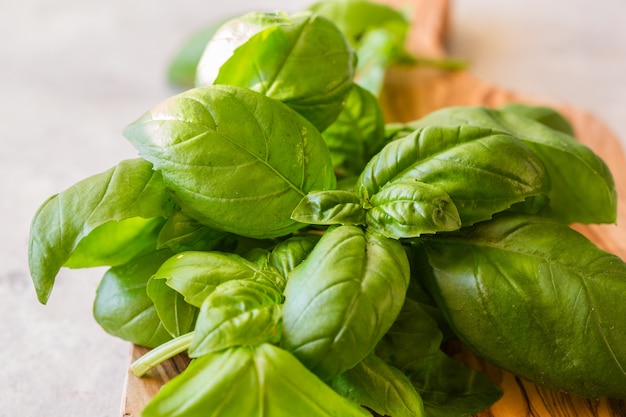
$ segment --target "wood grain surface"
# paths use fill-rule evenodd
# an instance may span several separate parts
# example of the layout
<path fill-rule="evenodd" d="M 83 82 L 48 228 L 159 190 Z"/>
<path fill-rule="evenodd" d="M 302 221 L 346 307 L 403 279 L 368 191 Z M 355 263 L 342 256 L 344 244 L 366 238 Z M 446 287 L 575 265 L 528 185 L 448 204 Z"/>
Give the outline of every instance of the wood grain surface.
<path fill-rule="evenodd" d="M 572 123 L 578 139 L 590 147 L 606 161 L 615 177 L 619 200 L 617 225 L 573 226 L 601 247 L 626 259 L 626 159 L 615 134 L 608 129 L 599 118 L 588 111 L 542 97 L 530 97 L 520 93 L 503 89 L 477 78 L 471 74 L 471 69 L 457 72 L 448 72 L 423 67 L 419 68 L 394 68 L 388 72 L 385 88 L 381 96 L 381 103 L 386 117 L 389 122 L 414 120 L 436 109 L 453 105 L 483 105 L 496 107 L 511 102 L 546 105 L 556 108 Z M 483 417 L 626 417 L 626 402 L 612 399 L 589 400 L 541 388 L 482 361 L 470 352 L 460 342 L 448 347 L 448 352 L 467 365 L 484 372 L 503 388 L 504 394 L 500 401 L 476 416 Z M 408 8 L 415 21 L 409 40 L 409 47 L 413 53 L 429 57 L 444 57 L 446 37 L 448 33 L 451 4 L 449 0 L 379 0 L 380 2 L 399 7 Z M 125 383 L 121 412 L 122 416 L 139 417 L 144 406 L 163 384 L 178 374 L 188 363 L 188 358 L 182 355 L 160 365 L 143 378 L 138 378 L 129 373 Z M 137 346 L 131 346 L 130 362 L 141 356 L 147 349 Z"/>

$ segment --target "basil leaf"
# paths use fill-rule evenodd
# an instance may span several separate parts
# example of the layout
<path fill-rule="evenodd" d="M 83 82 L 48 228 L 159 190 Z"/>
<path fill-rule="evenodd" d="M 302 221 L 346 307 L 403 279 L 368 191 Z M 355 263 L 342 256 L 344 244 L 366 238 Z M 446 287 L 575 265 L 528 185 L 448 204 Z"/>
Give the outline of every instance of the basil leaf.
<path fill-rule="evenodd" d="M 331 126 L 321 133 L 330 151 L 335 171 L 344 176 L 360 174 L 368 161 L 374 155 L 382 148 L 385 142 L 384 129 L 384 119 L 381 108 L 376 97 L 365 89 L 355 84 L 352 88 L 341 113 Z"/>
<path fill-rule="evenodd" d="M 204 301 L 221 283 L 232 280 L 246 279 L 253 280 L 263 280 L 274 283 L 281 289 L 284 285 L 284 279 L 277 273 L 261 269 L 257 264 L 235 254 L 218 252 L 185 252 L 167 259 L 154 275 L 154 279 L 165 279 L 168 285 L 184 296 L 186 302 L 197 307 L 201 307 Z"/>
<path fill-rule="evenodd" d="M 504 109 L 500 111 L 481 107 L 453 107 L 435 112 L 416 122 L 411 124 L 413 128 L 435 124 L 461 128 L 468 125 L 485 128 L 512 135 L 523 141 L 542 161 L 550 181 L 549 186 L 545 193 L 549 198 L 550 204 L 539 214 L 566 223 L 614 223 L 616 219 L 617 196 L 612 175 L 608 167 L 593 151 L 570 136 L 525 116 L 521 112 Z"/>
<path fill-rule="evenodd" d="M 319 236 L 313 235 L 302 235 L 300 236 L 295 236 L 277 244 L 270 253 L 268 261 L 270 265 L 278 270 L 281 275 L 286 278 L 290 272 L 302 262 L 309 254 L 319 240 Z"/>
<path fill-rule="evenodd" d="M 154 108 L 125 130 L 125 134 L 145 158 L 153 162 L 184 212 L 201 223 L 214 228 L 244 236 L 259 238 L 283 236 L 303 226 L 290 218 L 291 213 L 305 194 L 312 190 L 333 189 L 336 181 L 332 169 L 329 152 L 319 132 L 303 118 L 281 103 L 249 90 L 231 86 L 210 86 L 191 90 L 171 98 Z"/>
<path fill-rule="evenodd" d="M 167 220 L 160 231 L 158 237 L 158 248 L 168 248 L 175 252 L 194 251 L 208 251 L 219 248 L 233 248 L 235 245 L 235 238 L 229 234 L 203 225 L 179 211 L 172 214 Z"/>
<path fill-rule="evenodd" d="M 447 193 L 439 187 L 411 179 L 400 179 L 386 183 L 370 200 L 371 208 L 367 209 L 366 216 L 368 230 L 395 239 L 417 237 L 423 234 L 457 230 L 461 227 L 461 220 L 455 204 Z"/>
<path fill-rule="evenodd" d="M 407 299 L 397 319 L 376 348 L 376 354 L 406 375 L 420 394 L 423 401 L 426 415 L 430 417 L 457 417 L 473 415 L 488 408 L 499 399 L 502 393 L 498 386 L 483 374 L 466 367 L 448 356 L 441 350 L 442 334 L 437 326 L 437 322 L 427 314 L 422 305 L 415 301 Z"/>
<path fill-rule="evenodd" d="M 193 360 L 186 370 L 163 386 L 141 413 L 143 417 L 205 417 L 208 411 L 223 417 L 255 416 L 264 417 L 301 415 L 306 410 L 307 414 L 319 416 L 366 417 L 371 415 L 364 409 L 340 396 L 306 369 L 301 363 L 288 353 L 270 344 L 263 344 L 256 347 L 242 347 L 227 349 Z"/>
<path fill-rule="evenodd" d="M 603 396 L 626 399 L 626 322 L 616 313 L 623 308 L 623 295 L 626 290 L 626 263 L 616 256 L 602 251 L 586 238 L 565 225 L 541 218 L 521 215 L 509 215 L 484 223 L 464 232 L 423 240 L 434 273 L 425 275 L 427 287 L 459 337 L 473 350 L 488 361 L 542 386 L 582 396 L 595 398 Z"/>
<path fill-rule="evenodd" d="M 355 55 L 347 40 L 334 24 L 324 17 L 305 12 L 288 17 L 290 22 L 267 27 L 255 34 L 233 52 L 232 56 L 221 66 L 214 84 L 233 85 L 252 89 L 286 104 L 309 120 L 319 131 L 323 131 L 337 118 L 350 91 L 353 83 Z"/>
<path fill-rule="evenodd" d="M 163 325 L 157 313 L 153 302 L 146 292 L 147 283 L 151 276 L 165 260 L 172 254 L 168 251 L 158 251 L 137 258 L 126 264 L 110 268 L 104 275 L 97 289 L 93 310 L 94 318 L 107 333 L 133 343 L 148 347 L 156 347 L 172 338 Z"/>
<path fill-rule="evenodd" d="M 165 280 L 151 278 L 148 282 L 146 289 L 148 295 L 153 302 L 158 315 L 166 330 L 174 337 L 178 337 L 191 331 L 194 327 L 198 310 L 196 307 L 185 302 L 183 296 L 168 286 Z"/>
<path fill-rule="evenodd" d="M 278 342 L 280 335 L 280 323 L 282 316 L 282 292 L 272 285 L 249 280 L 232 280 L 221 283 L 206 299 L 200 310 L 189 352 L 190 357 L 197 357 L 235 346 L 252 346 L 267 342 L 273 343 Z"/>
<path fill-rule="evenodd" d="M 33 219 L 31 226 L 29 246 L 29 266 L 39 301 L 46 304 L 57 274 L 62 266 L 67 262 L 81 241 L 100 226 L 110 222 L 140 217 L 146 219 L 157 217 L 167 217 L 173 208 L 169 195 L 163 185 L 160 173 L 152 171 L 152 164 L 140 159 L 123 161 L 114 168 L 83 180 L 66 190 L 48 199 L 38 210 Z M 122 257 L 120 263 L 128 260 Z"/>
<path fill-rule="evenodd" d="M 157 245 L 157 236 L 165 220 L 160 217 L 146 219 L 139 217 L 134 217 L 119 221 L 111 221 L 103 224 L 94 229 L 77 244 L 70 256 L 63 266 L 70 268 L 85 268 L 99 266 L 110 266 L 121 265 L 142 254 L 154 251 Z"/>
<path fill-rule="evenodd" d="M 365 406 L 382 416 L 407 417 L 419 417 L 426 416 L 421 398 L 407 377 L 397 369 L 387 364 L 379 358 L 373 354 L 368 356 L 354 367 L 334 378 L 331 383 L 332 388 L 345 397 L 357 403 Z"/>
<path fill-rule="evenodd" d="M 541 160 L 519 140 L 511 136 L 472 126 L 448 127 L 429 126 L 415 130 L 410 134 L 387 144 L 379 154 L 372 158 L 359 178 L 356 188 L 364 200 L 380 191 L 386 183 L 401 179 L 411 179 L 437 186 L 447 192 L 456 206 L 463 226 L 489 219 L 494 214 L 509 208 L 512 204 L 523 201 L 528 197 L 541 194 L 547 190 L 548 182 Z"/>
<path fill-rule="evenodd" d="M 307 194 L 293 211 L 292 218 L 302 223 L 322 225 L 339 224 L 365 225 L 365 211 L 360 202 L 359 197 L 352 192 L 337 190 L 331 190 L 329 191 L 314 191 Z"/>
<path fill-rule="evenodd" d="M 294 354 L 302 363 L 323 379 L 327 380 L 353 367 L 372 351 L 376 344 L 392 324 L 401 308 L 409 280 L 409 267 L 406 255 L 400 243 L 394 240 L 376 237 L 355 226 L 338 226 L 327 231 L 304 262 L 292 271 L 287 282 L 283 312 L 283 336 L 281 342 L 283 347 Z"/>
<path fill-rule="evenodd" d="M 529 118 L 550 128 L 569 135 L 574 136 L 574 132 L 573 128 L 567 119 L 553 108 L 541 106 L 535 106 L 519 103 L 510 103 L 501 107 L 499 111 L 517 114 Z"/>

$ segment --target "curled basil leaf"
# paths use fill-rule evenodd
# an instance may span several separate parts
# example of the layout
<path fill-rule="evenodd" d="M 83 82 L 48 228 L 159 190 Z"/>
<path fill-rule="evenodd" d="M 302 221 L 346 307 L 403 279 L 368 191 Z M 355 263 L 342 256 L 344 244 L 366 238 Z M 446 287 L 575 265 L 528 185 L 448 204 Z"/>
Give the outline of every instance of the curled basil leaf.
<path fill-rule="evenodd" d="M 279 24 L 270 24 L 251 36 L 232 52 L 232 56 L 221 65 L 218 74 L 213 83 L 243 87 L 253 90 L 286 104 L 309 120 L 320 131 L 326 129 L 338 116 L 353 85 L 355 58 L 354 52 L 343 35 L 335 25 L 324 17 L 308 12 L 303 12 L 291 16 L 281 15 Z M 213 61 L 209 47 L 203 56 L 202 61 Z M 222 62 L 218 56 L 216 62 Z"/>
<path fill-rule="evenodd" d="M 313 191 L 306 195 L 294 210 L 292 214 L 292 218 L 302 223 L 322 225 L 340 224 L 365 225 L 365 211 L 361 204 L 359 197 L 352 192 L 339 190 L 330 190 L 328 191 Z"/>
<path fill-rule="evenodd" d="M 211 86 L 191 90 L 173 97 L 158 105 L 126 129 L 125 134 L 145 158 L 153 162 L 185 214 L 210 227 L 244 236 L 259 238 L 283 236 L 303 226 L 290 218 L 291 213 L 305 194 L 312 190 L 333 189 L 336 183 L 329 152 L 319 132 L 303 118 L 283 104 L 252 91 L 232 86 Z"/>
<path fill-rule="evenodd" d="M 295 236 L 277 244 L 270 253 L 268 260 L 270 265 L 278 270 L 281 275 L 286 278 L 292 270 L 296 267 L 307 257 L 319 240 L 319 236 L 315 235 L 302 235 Z"/>
<path fill-rule="evenodd" d="M 513 204 L 523 201 L 528 197 L 541 194 L 547 190 L 548 180 L 541 160 L 519 140 L 512 136 L 473 126 L 447 127 L 430 126 L 416 129 L 411 133 L 386 145 L 368 164 L 359 178 L 356 187 L 362 198 L 367 199 L 377 193 L 389 182 L 400 180 L 415 180 L 438 187 L 447 193 L 456 207 L 463 226 L 489 219 L 496 213 L 506 210 Z"/>
<path fill-rule="evenodd" d="M 153 302 L 155 308 L 160 320 L 165 328 L 173 337 L 177 337 L 187 333 L 194 329 L 198 308 L 185 302 L 183 296 L 167 285 L 166 280 L 151 278 L 147 284 L 146 290 L 148 295 Z"/>
<path fill-rule="evenodd" d="M 596 398 L 604 396 L 626 399 L 626 321 L 617 313 L 623 309 L 623 295 L 626 291 L 626 263 L 616 256 L 602 251 L 586 238 L 565 225 L 542 218 L 523 215 L 508 215 L 476 226 L 466 231 L 422 240 L 434 273 L 425 275 L 427 287 L 455 331 L 469 347 L 486 360 L 542 386 L 586 397 Z"/>
<path fill-rule="evenodd" d="M 66 264 L 83 239 L 87 237 L 99 227 L 111 222 L 122 221 L 133 218 L 151 219 L 157 217 L 167 217 L 174 207 L 169 195 L 163 184 L 160 172 L 153 171 L 150 163 L 140 159 L 124 161 L 107 171 L 85 179 L 64 191 L 49 198 L 38 210 L 33 219 L 31 226 L 29 246 L 29 266 L 39 301 L 43 303 L 47 302 L 57 274 L 62 266 Z M 111 251 L 121 256 L 104 262 L 94 261 L 93 257 L 83 265 L 90 266 L 97 264 L 122 264 L 129 260 L 125 252 L 116 249 Z M 152 228 L 152 221 L 138 220 L 140 228 L 136 230 L 138 237 L 147 230 L 149 235 Z M 97 242 L 104 240 L 111 234 L 107 233 L 96 238 Z M 75 267 L 82 266 L 82 261 L 78 260 L 72 263 Z M 137 251 L 132 251 L 135 255 L 142 251 L 142 243 Z M 116 226 L 111 226 L 113 231 L 117 231 Z M 85 253 L 88 249 L 84 248 L 81 252 Z"/>
<path fill-rule="evenodd" d="M 406 254 L 399 242 L 369 234 L 355 226 L 338 226 L 327 231 L 308 257 L 290 274 L 285 291 L 285 302 L 283 310 L 283 334 L 281 342 L 283 347 L 294 354 L 302 363 L 323 379 L 327 380 L 351 368 L 368 355 L 392 324 L 401 308 L 409 281 L 409 266 Z"/>

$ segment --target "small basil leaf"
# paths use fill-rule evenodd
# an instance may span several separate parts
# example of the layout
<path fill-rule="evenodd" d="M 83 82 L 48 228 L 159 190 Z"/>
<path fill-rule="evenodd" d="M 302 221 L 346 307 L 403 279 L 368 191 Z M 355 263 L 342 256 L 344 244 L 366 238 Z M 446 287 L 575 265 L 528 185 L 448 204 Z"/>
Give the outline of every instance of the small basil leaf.
<path fill-rule="evenodd" d="M 425 416 L 423 403 L 421 398 L 407 377 L 397 369 L 389 365 L 373 354 L 368 356 L 353 368 L 334 378 L 331 382 L 332 388 L 345 397 L 374 411 L 382 416 L 407 417 L 421 417 Z"/>
<path fill-rule="evenodd" d="M 591 149 L 577 141 L 571 136 L 528 117 L 518 111 L 488 109 L 483 107 L 451 107 L 434 112 L 410 125 L 414 128 L 431 125 L 448 126 L 461 129 L 468 125 L 485 128 L 512 135 L 524 142 L 529 149 L 542 161 L 549 179 L 549 187 L 545 193 L 551 202 L 540 215 L 566 223 L 614 223 L 616 219 L 617 196 L 612 175 L 607 165 Z"/>
<path fill-rule="evenodd" d="M 185 302 L 183 296 L 168 286 L 165 280 L 152 278 L 148 281 L 146 289 L 148 295 L 153 302 L 158 315 L 164 327 L 173 337 L 177 337 L 187 333 L 193 330 L 198 311 L 197 307 L 191 305 Z"/>
<path fill-rule="evenodd" d="M 337 118 L 350 91 L 353 83 L 355 57 L 354 52 L 343 35 L 333 23 L 321 16 L 305 12 L 291 16 L 288 23 L 268 27 L 255 34 L 242 44 L 222 66 L 214 83 L 239 86 L 251 89 L 286 104 L 309 120 L 319 131 L 323 131 Z"/>
<path fill-rule="evenodd" d="M 626 290 L 626 263 L 618 257 L 602 251 L 584 236 L 565 225 L 542 218 L 523 215 L 507 215 L 462 232 L 423 240 L 434 273 L 425 275 L 427 287 L 458 336 L 480 356 L 492 363 L 539 385 L 581 396 L 595 398 L 604 396 L 626 399 L 626 321 L 615 313 L 623 308 L 623 295 Z"/>
<path fill-rule="evenodd" d="M 496 213 L 506 210 L 513 204 L 523 201 L 528 197 L 541 194 L 548 189 L 548 180 L 541 160 L 519 140 L 512 136 L 473 126 L 449 127 L 429 126 L 415 130 L 410 134 L 387 144 L 368 164 L 359 178 L 356 188 L 364 199 L 377 193 L 386 183 L 400 179 L 412 179 L 439 187 L 449 195 L 456 206 L 463 226 L 489 219 Z"/>
<path fill-rule="evenodd" d="M 307 410 L 310 415 L 352 417 L 367 417 L 371 414 L 356 404 L 340 396 L 308 370 L 289 353 L 270 344 L 263 344 L 256 347 L 237 347 L 206 355 L 192 361 L 187 369 L 170 381 L 155 395 L 142 412 L 142 417 L 205 417 L 208 411 L 223 417 L 257 416 L 262 417 L 285 416 L 300 416 Z"/>
<path fill-rule="evenodd" d="M 227 233 L 213 229 L 199 223 L 195 220 L 179 211 L 172 214 L 167 220 L 160 231 L 158 237 L 158 248 L 168 248 L 175 252 L 194 251 L 208 251 L 219 248 L 233 248 L 235 245 L 235 238 Z"/>
<path fill-rule="evenodd" d="M 157 313 L 153 302 L 146 293 L 147 283 L 151 276 L 166 259 L 172 254 L 168 251 L 158 251 L 132 260 L 127 264 L 110 268 L 103 277 L 97 289 L 93 310 L 94 317 L 104 330 L 112 335 L 136 344 L 148 347 L 155 347 L 172 338 L 162 323 Z"/>
<path fill-rule="evenodd" d="M 366 211 L 367 226 L 369 231 L 395 239 L 417 237 L 423 234 L 457 230 L 461 227 L 461 220 L 455 204 L 447 193 L 439 187 L 410 179 L 402 179 L 386 183 L 370 200 L 371 207 Z"/>
<path fill-rule="evenodd" d="M 377 355 L 407 375 L 421 396 L 427 416 L 438 417 L 466 416 L 473 415 L 488 408 L 500 398 L 502 393 L 498 386 L 483 374 L 464 366 L 459 362 L 446 355 L 440 348 L 442 336 L 435 320 L 430 317 L 418 302 L 407 299 L 397 319 L 376 348 Z"/>
<path fill-rule="evenodd" d="M 406 254 L 399 242 L 369 234 L 355 226 L 338 226 L 327 231 L 304 262 L 292 271 L 287 282 L 283 312 L 283 330 L 282 345 L 296 356 L 306 366 L 323 379 L 327 380 L 351 368 L 369 354 L 394 321 L 402 305 L 409 280 L 409 266 Z"/>
<path fill-rule="evenodd" d="M 272 250 L 269 256 L 269 264 L 278 270 L 281 275 L 286 278 L 291 271 L 296 267 L 307 257 L 319 240 L 319 236 L 315 235 L 303 235 L 301 236 L 295 236 L 277 244 Z"/>
<path fill-rule="evenodd" d="M 155 273 L 153 278 L 166 280 L 168 285 L 184 296 L 185 301 L 193 306 L 201 307 L 204 301 L 221 283 L 232 280 L 246 279 L 255 280 L 265 280 L 273 283 L 281 289 L 284 284 L 284 278 L 273 272 L 261 269 L 257 264 L 235 254 L 218 252 L 184 252 L 169 258 Z"/>
<path fill-rule="evenodd" d="M 376 97 L 365 89 L 355 84 L 352 88 L 342 111 L 332 125 L 323 131 L 322 135 L 329 148 L 335 169 L 341 176 L 358 175 L 362 171 L 369 159 L 379 151 L 385 143 L 384 128 L 384 120 L 381 108 Z"/>
<path fill-rule="evenodd" d="M 352 192 L 337 190 L 330 190 L 328 191 L 312 191 L 305 196 L 294 210 L 292 214 L 293 219 L 303 223 L 321 225 L 342 224 L 365 225 L 365 211 L 361 205 L 359 197 Z"/>
<path fill-rule="evenodd" d="M 145 158 L 153 162 L 185 214 L 210 227 L 244 236 L 259 238 L 283 236 L 303 226 L 290 218 L 291 213 L 305 194 L 312 190 L 333 189 L 336 183 L 329 152 L 319 132 L 303 118 L 283 104 L 252 91 L 232 86 L 210 86 L 191 90 L 169 99 L 154 108 L 125 130 L 125 134 Z"/>
<path fill-rule="evenodd" d="M 57 274 L 61 267 L 67 262 L 82 240 L 99 227 L 107 223 L 139 217 L 146 219 L 157 217 L 167 217 L 173 208 L 169 194 L 164 187 L 160 173 L 153 171 L 151 164 L 140 159 L 123 161 L 114 168 L 83 180 L 66 190 L 48 199 L 37 211 L 31 225 L 29 248 L 29 265 L 31 274 L 40 302 L 47 302 Z"/>
<path fill-rule="evenodd" d="M 197 357 L 228 348 L 238 346 L 254 346 L 265 342 L 276 343 L 280 337 L 280 323 L 282 316 L 282 293 L 274 286 L 250 280 L 231 280 L 220 284 L 207 298 L 201 307 L 191 344 L 189 348 L 189 357 Z"/>

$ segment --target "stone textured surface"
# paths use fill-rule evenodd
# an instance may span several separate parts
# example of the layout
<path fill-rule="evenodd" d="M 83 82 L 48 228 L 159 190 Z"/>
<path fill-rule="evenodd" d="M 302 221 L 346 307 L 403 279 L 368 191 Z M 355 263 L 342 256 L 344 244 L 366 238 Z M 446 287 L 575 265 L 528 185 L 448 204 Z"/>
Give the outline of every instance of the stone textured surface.
<path fill-rule="evenodd" d="M 62 270 L 47 306 L 38 304 L 27 270 L 28 225 L 37 207 L 51 195 L 88 176 L 103 171 L 123 159 L 136 157 L 136 153 L 121 135 L 122 129 L 154 104 L 175 93 L 164 80 L 168 60 L 186 36 L 209 22 L 253 9 L 253 1 L 233 0 L 216 4 L 205 1 L 117 0 L 102 2 L 72 0 L 0 2 L 0 221 L 2 228 L 0 252 L 0 417 L 23 416 L 108 417 L 118 415 L 129 345 L 106 334 L 92 319 L 91 308 L 96 286 L 103 270 Z M 569 103 L 590 110 L 606 122 L 626 144 L 626 31 L 623 27 L 626 5 L 622 0 L 575 1 L 505 0 L 453 0 L 451 51 L 472 61 L 472 72 L 485 79 L 514 90 Z M 311 2 L 307 1 L 262 1 L 264 9 L 296 10 Z"/>

